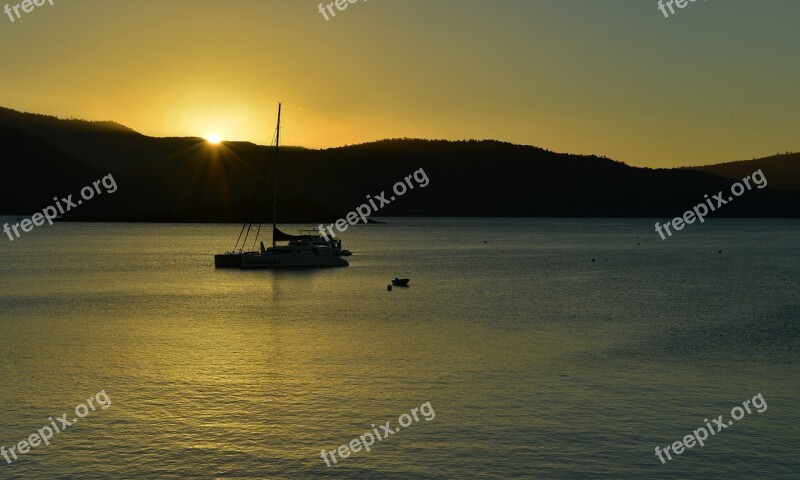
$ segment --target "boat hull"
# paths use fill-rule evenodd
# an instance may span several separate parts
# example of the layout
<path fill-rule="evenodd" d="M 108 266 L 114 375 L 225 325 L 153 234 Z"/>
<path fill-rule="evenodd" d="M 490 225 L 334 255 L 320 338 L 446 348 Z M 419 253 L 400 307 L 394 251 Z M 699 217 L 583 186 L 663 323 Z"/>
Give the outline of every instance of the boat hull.
<path fill-rule="evenodd" d="M 348 262 L 340 257 L 331 255 L 241 255 L 241 268 L 250 269 L 300 268 L 349 267 Z"/>
<path fill-rule="evenodd" d="M 220 254 L 214 256 L 215 268 L 241 268 L 241 260 L 242 254 Z"/>

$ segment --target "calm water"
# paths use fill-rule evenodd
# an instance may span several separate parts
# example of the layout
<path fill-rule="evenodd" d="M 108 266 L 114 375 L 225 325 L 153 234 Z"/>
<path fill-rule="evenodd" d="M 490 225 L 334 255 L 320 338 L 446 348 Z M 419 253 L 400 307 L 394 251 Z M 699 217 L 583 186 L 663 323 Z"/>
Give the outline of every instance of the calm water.
<path fill-rule="evenodd" d="M 316 271 L 215 271 L 211 254 L 231 248 L 239 227 L 227 225 L 133 225 L 65 224 L 39 228 L 14 242 L 0 239 L 0 445 L 11 447 L 67 412 L 103 389 L 113 401 L 10 465 L 0 456 L 1 479 L 157 479 L 188 478 L 271 479 L 365 478 L 386 479 L 480 478 L 601 479 L 771 479 L 800 478 L 800 249 L 799 221 L 719 221 L 693 226 L 662 242 L 648 220 L 391 220 L 390 224 L 354 227 L 342 236 L 346 247 L 354 251 L 350 268 Z M 763 414 L 755 412 L 664 465 L 654 456 L 655 445 L 669 445 L 760 392 L 769 407 Z M 408 411 L 428 401 L 436 413 L 328 468 L 319 451 L 333 449 Z M 386 292 L 389 278 L 410 276 L 412 287 Z"/>

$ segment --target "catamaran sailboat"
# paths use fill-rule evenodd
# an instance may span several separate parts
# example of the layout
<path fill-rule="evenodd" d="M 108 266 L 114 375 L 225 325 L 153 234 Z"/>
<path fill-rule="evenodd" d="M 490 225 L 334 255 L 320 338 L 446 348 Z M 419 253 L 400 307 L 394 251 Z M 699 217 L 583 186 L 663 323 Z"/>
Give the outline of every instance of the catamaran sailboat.
<path fill-rule="evenodd" d="M 340 257 L 350 255 L 349 251 L 342 249 L 341 239 L 327 239 L 318 234 L 306 235 L 293 235 L 285 233 L 277 228 L 277 173 L 273 189 L 273 212 L 272 247 L 265 248 L 264 243 L 260 241 L 260 251 L 244 251 L 252 225 L 252 217 L 243 226 L 236 245 L 232 251 L 215 255 L 215 268 L 301 268 L 349 266 L 348 262 Z M 279 147 L 281 112 L 281 107 L 279 103 L 274 162 L 276 166 Z M 253 201 L 255 206 L 260 198 L 266 173 L 266 164 Z M 256 234 L 256 241 L 261 228 L 260 224 Z M 289 242 L 284 245 L 278 245 L 278 242 Z"/>

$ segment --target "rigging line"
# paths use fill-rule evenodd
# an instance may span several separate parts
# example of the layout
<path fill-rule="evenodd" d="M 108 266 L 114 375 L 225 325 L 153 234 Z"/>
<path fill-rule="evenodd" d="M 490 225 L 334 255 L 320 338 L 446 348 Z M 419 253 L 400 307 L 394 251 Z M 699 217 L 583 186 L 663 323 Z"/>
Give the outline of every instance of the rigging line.
<path fill-rule="evenodd" d="M 265 155 L 264 165 L 262 168 L 262 174 L 257 184 L 255 193 L 251 203 L 249 212 L 236 243 L 234 250 L 239 247 L 239 243 L 242 239 L 242 235 L 245 233 L 245 229 L 247 229 L 247 234 L 242 242 L 242 249 L 244 249 L 249 233 L 249 226 L 251 225 L 253 216 L 258 200 L 263 183 L 262 179 L 265 174 L 268 161 L 268 155 Z"/>
<path fill-rule="evenodd" d="M 255 212 L 262 194 L 269 163 L 269 149 L 266 154 L 260 178 L 253 198 L 248 216 L 245 224 L 243 224 L 239 237 L 234 248 L 234 252 L 238 248 L 240 240 L 242 241 L 242 250 L 245 248 L 247 240 L 252 225 Z M 242 236 L 244 233 L 244 240 L 242 240 Z"/>
<path fill-rule="evenodd" d="M 275 165 L 274 170 L 277 175 L 278 164 L 277 166 L 280 134 L 281 122 L 280 124 L 281 108 L 280 102 L 278 105 L 278 120 L 273 138 L 274 148 L 274 152 L 272 160 Z M 262 220 L 259 224 L 253 244 L 253 249 L 258 240 L 263 223 Z M 267 173 L 265 170 L 263 179 L 266 183 Z M 277 186 L 273 184 L 273 190 L 277 188 Z M 273 230 L 274 228 L 274 213 L 273 215 Z M 277 193 L 274 190 L 273 196 Z M 273 247 L 275 244 L 273 239 L 273 241 Z M 273 232 L 273 238 L 274 236 L 274 230 Z"/>
<path fill-rule="evenodd" d="M 254 238 L 253 246 L 250 248 L 254 249 L 259 236 L 260 232 L 263 222 L 259 222 L 258 228 Z M 263 191 L 263 184 L 266 178 L 267 170 L 266 164 L 262 176 L 262 185 L 261 190 L 259 193 L 259 199 Z M 273 137 L 273 144 L 277 141 L 276 139 L 277 133 Z M 277 144 L 276 147 L 277 150 Z M 269 157 L 269 155 L 266 156 Z M 245 241 L 246 243 L 246 238 Z M 244 248 L 244 243 L 243 246 Z"/>
<path fill-rule="evenodd" d="M 263 190 L 263 186 L 264 182 L 263 178 L 266 174 L 267 168 L 265 160 L 265 165 L 262 173 L 262 177 L 259 181 L 256 193 L 252 202 L 250 212 L 248 216 L 246 233 L 242 242 L 242 250 L 246 247 L 247 240 L 249 237 L 253 222 L 255 214 L 256 209 L 259 203 L 260 198 Z"/>

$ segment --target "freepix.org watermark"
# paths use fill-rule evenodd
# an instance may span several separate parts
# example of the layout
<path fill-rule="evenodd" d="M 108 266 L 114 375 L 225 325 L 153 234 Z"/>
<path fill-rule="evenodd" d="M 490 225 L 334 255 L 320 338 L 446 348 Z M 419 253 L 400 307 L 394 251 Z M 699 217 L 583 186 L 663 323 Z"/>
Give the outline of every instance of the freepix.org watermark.
<path fill-rule="evenodd" d="M 756 412 L 760 414 L 767 410 L 767 404 L 761 393 L 757 393 L 754 397 L 743 402 L 742 407 L 738 406 L 734 407 L 730 413 L 732 420 L 725 422 L 722 414 L 713 420 L 713 425 L 709 423 L 708 418 L 704 419 L 705 426 L 702 426 L 680 440 L 672 444 L 667 446 L 662 450 L 660 446 L 655 447 L 655 454 L 663 464 L 667 462 L 661 454 L 666 454 L 668 460 L 672 460 L 670 449 L 677 455 L 681 454 L 687 449 L 691 449 L 697 444 L 703 447 L 710 434 L 712 436 L 733 425 L 734 421 L 740 421 L 745 415 L 745 409 L 747 414 L 752 414 L 750 404 L 757 409 Z"/>
<path fill-rule="evenodd" d="M 345 217 L 340 219 L 326 227 L 321 224 L 317 228 L 326 241 L 329 241 L 327 231 L 331 237 L 335 237 L 333 230 L 334 226 L 339 232 L 343 232 L 347 230 L 349 226 L 357 224 L 360 219 L 363 223 L 367 223 L 368 217 L 390 203 L 406 193 L 410 189 L 414 189 L 415 185 L 411 181 L 412 177 L 417 182 L 417 186 L 424 188 L 429 184 L 429 179 L 422 167 L 404 178 L 405 182 L 401 181 L 397 182 L 393 187 L 393 191 L 396 195 L 387 200 L 385 190 L 373 198 L 369 194 L 366 197 L 370 204 L 362 204 L 353 211 L 349 212 Z M 376 205 L 375 200 L 379 201 L 381 205 Z"/>
<path fill-rule="evenodd" d="M 325 5 L 322 3 L 319 4 L 318 9 L 325 19 L 327 21 L 336 16 L 336 12 L 334 10 L 334 5 L 338 11 L 343 11 L 351 4 L 357 3 L 360 0 L 337 0 L 334 2 L 332 2 Z M 328 13 L 331 13 L 329 18 Z M 365 2 L 368 0 L 362 0 Z"/>
<path fill-rule="evenodd" d="M 734 183 L 731 187 L 731 191 L 732 195 L 725 200 L 723 190 L 709 198 L 708 194 L 704 195 L 706 201 L 697 205 L 691 210 L 687 210 L 682 217 L 676 217 L 672 221 L 661 225 L 659 221 L 655 223 L 655 231 L 661 236 L 662 240 L 667 239 L 661 229 L 666 230 L 668 236 L 672 236 L 670 229 L 670 224 L 675 231 L 681 231 L 687 224 L 691 224 L 698 220 L 703 224 L 707 215 L 712 212 L 734 200 L 734 196 L 738 197 L 747 191 L 752 189 L 750 182 L 751 178 L 758 190 L 767 187 L 767 180 L 760 169 L 752 174 L 747 176 L 740 182 Z"/>
<path fill-rule="evenodd" d="M 23 0 L 22 2 L 15 4 L 5 4 L 3 11 L 9 18 L 12 23 L 19 19 L 21 19 L 23 14 L 30 13 L 37 7 L 43 6 L 47 3 L 52 6 L 54 5 L 54 0 Z M 23 13 L 19 13 L 21 9 Z"/>
<path fill-rule="evenodd" d="M 412 425 L 412 415 L 414 422 L 419 422 L 420 418 L 417 413 L 422 413 L 426 421 L 432 421 L 435 417 L 435 412 L 430 402 L 426 402 L 419 407 L 416 407 L 411 410 L 411 415 L 405 413 L 399 416 L 398 420 L 399 426 L 394 429 L 391 426 L 391 421 L 387 421 L 385 424 L 380 426 L 381 432 L 373 423 L 371 426 L 373 430 L 353 439 L 347 444 L 342 445 L 331 451 L 322 450 L 320 455 L 328 467 L 332 465 L 327 456 L 334 464 L 338 463 L 336 456 L 337 452 L 341 459 L 348 458 L 351 453 L 357 453 L 363 449 L 369 452 L 374 444 L 376 440 L 380 441 L 398 432 L 403 428 L 406 428 Z"/>
<path fill-rule="evenodd" d="M 43 209 L 41 213 L 37 213 L 28 219 L 24 219 L 20 222 L 11 226 L 7 223 L 4 224 L 3 230 L 7 235 L 10 241 L 16 240 L 11 231 L 18 238 L 20 238 L 20 229 L 25 233 L 30 232 L 35 226 L 41 226 L 46 222 L 51 226 L 54 219 L 77 207 L 83 203 L 83 200 L 90 200 L 97 194 L 102 194 L 100 187 L 101 183 L 105 189 L 105 193 L 114 193 L 117 189 L 117 185 L 112 175 L 108 174 L 100 180 L 93 181 L 92 185 L 84 187 L 79 194 L 84 199 L 73 202 L 71 194 L 64 198 L 52 197 L 56 202 L 55 206 L 48 206 Z"/>
<path fill-rule="evenodd" d="M 671 13 L 673 15 L 677 12 L 673 6 L 673 5 L 681 10 L 691 3 L 694 3 L 699 0 L 658 0 L 658 8 L 663 14 L 665 18 L 669 18 Z M 667 13 L 667 9 L 669 9 L 670 14 Z"/>
<path fill-rule="evenodd" d="M 74 411 L 75 418 L 68 419 L 69 414 L 65 413 L 54 421 L 53 417 L 49 417 L 50 424 L 39 429 L 36 433 L 32 434 L 25 440 L 20 441 L 6 450 L 6 446 L 0 446 L 0 454 L 9 464 L 19 459 L 18 455 L 24 455 L 30 452 L 30 448 L 36 448 L 42 444 L 49 445 L 54 435 L 62 432 L 82 419 L 89 415 L 90 411 L 95 412 L 98 406 L 104 410 L 110 407 L 112 403 L 110 398 L 103 389 L 94 396 L 86 400 L 86 404 L 77 405 Z"/>

